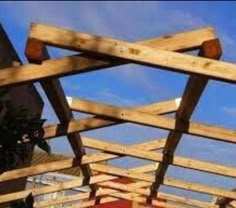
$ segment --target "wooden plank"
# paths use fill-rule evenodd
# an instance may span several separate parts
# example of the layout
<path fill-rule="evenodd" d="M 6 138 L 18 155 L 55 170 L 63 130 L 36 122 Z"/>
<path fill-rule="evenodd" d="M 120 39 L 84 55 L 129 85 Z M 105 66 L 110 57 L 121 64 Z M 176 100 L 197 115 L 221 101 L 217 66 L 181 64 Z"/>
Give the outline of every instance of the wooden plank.
<path fill-rule="evenodd" d="M 87 185 L 83 179 L 84 178 L 80 178 L 80 179 L 67 182 L 64 182 L 60 184 L 52 185 L 50 187 L 46 187 L 30 189 L 23 191 L 9 194 L 0 196 L 0 204 L 2 203 L 11 201 L 24 198 L 30 194 L 31 193 L 35 196 L 51 193 L 62 190 L 69 189 L 81 186 Z M 90 184 L 117 179 L 117 177 L 115 176 L 111 176 L 103 174 L 104 175 L 92 176 L 89 182 Z M 136 171 L 149 172 L 150 170 L 150 165 L 144 165 L 146 166 L 131 169 L 131 170 Z M 151 165 L 151 167 L 155 167 L 156 169 L 156 166 Z M 145 182 L 144 185 L 146 184 Z"/>
<path fill-rule="evenodd" d="M 200 75 L 204 75 L 217 80 L 236 83 L 236 65 L 234 64 L 213 60 L 206 58 L 196 57 L 189 55 L 153 48 L 123 41 L 115 40 L 83 33 L 75 32 L 68 30 L 55 27 L 37 24 L 33 24 L 31 28 L 29 38 L 36 39 L 41 41 L 48 45 L 62 48 L 71 49 L 93 54 L 106 55 L 102 57 L 104 58 L 112 57 L 113 60 L 122 60 L 145 65 L 148 65 L 159 68 L 161 67 L 168 70 L 183 73 Z"/>
<path fill-rule="evenodd" d="M 164 178 L 163 183 L 163 185 L 179 188 L 191 191 L 193 191 L 207 194 L 221 196 L 236 199 L 236 194 L 235 192 L 216 187 L 188 182 L 181 180 L 174 179 L 170 178 Z M 118 176 L 127 177 L 139 180 L 141 180 L 153 183 L 155 180 L 155 176 L 153 175 L 146 174 L 126 169 L 123 169 L 109 166 L 100 164 L 91 164 L 91 169 L 104 173 L 113 175 Z"/>
<path fill-rule="evenodd" d="M 66 135 L 68 133 L 72 133 L 78 131 L 82 132 L 85 131 L 106 127 L 118 124 L 124 123 L 126 121 L 116 120 L 108 120 L 108 118 L 99 117 L 95 116 L 96 117 L 82 119 L 77 121 L 75 120 L 69 122 L 67 126 L 61 125 L 56 125 L 54 126 L 52 125 L 45 128 L 45 138 L 51 138 L 53 137 Z M 154 114 L 165 114 L 170 113 L 177 110 L 176 109 L 180 106 L 179 105 L 181 99 L 179 98 L 175 98 L 177 99 L 162 102 L 156 103 L 150 105 L 146 105 L 141 107 L 134 108 L 132 108 L 141 112 L 146 112 Z"/>
<path fill-rule="evenodd" d="M 59 79 L 55 78 L 53 79 L 47 79 L 40 81 L 40 83 L 58 118 L 60 122 L 60 123 L 67 124 L 70 120 L 74 119 L 72 113 L 70 109 L 63 89 L 59 80 Z M 72 149 L 77 160 L 80 161 L 85 153 L 79 132 L 74 132 L 76 133 L 68 134 L 67 137 L 69 142 Z M 28 39 L 26 48 L 29 50 L 29 48 L 32 52 L 34 51 L 38 51 L 40 52 L 42 56 L 37 58 L 36 62 L 40 62 L 44 60 L 50 59 L 50 57 L 45 45 L 39 41 L 33 40 L 29 41 Z M 80 166 L 82 174 L 85 178 L 85 180 L 89 180 L 89 179 L 92 174 L 91 169 L 90 171 L 89 165 L 82 165 Z M 94 192 L 97 189 L 95 184 L 90 187 Z M 26 53 L 26 56 L 31 63 L 32 61 L 30 58 L 29 53 Z"/>
<path fill-rule="evenodd" d="M 212 203 L 209 207 L 209 203 L 204 202 L 196 200 L 186 198 L 178 196 L 172 194 L 162 193 L 158 193 L 158 197 L 164 199 L 173 201 L 185 204 L 199 207 L 204 208 L 215 208 L 219 207 L 216 205 L 212 205 Z M 108 185 L 104 183 L 110 183 L 111 187 L 112 185 L 114 186 L 110 188 L 114 188 L 123 191 L 131 192 L 136 193 L 134 192 L 139 191 L 138 193 L 146 195 L 148 194 L 148 190 L 146 189 L 140 190 L 139 188 L 145 187 L 151 185 L 151 183 L 143 182 L 135 182 L 131 184 L 126 185 L 113 182 L 109 181 L 111 182 L 106 182 L 98 184 L 99 185 Z M 61 198 L 55 201 L 55 200 L 42 201 L 34 204 L 34 207 L 37 208 L 50 206 L 54 206 L 58 204 L 61 204 L 78 200 L 87 199 L 89 194 L 90 193 L 80 193 L 78 194 L 72 195 Z M 96 192 L 96 196 L 100 196 L 107 195 L 117 192 L 117 190 L 101 189 L 100 189 Z M 136 168 L 132 170 L 134 170 L 140 172 L 147 172 Z"/>
<path fill-rule="evenodd" d="M 101 141 L 97 140 L 87 137 L 83 137 L 84 145 L 87 147 L 99 150 L 105 151 L 105 152 L 113 154 L 113 153 L 118 154 L 120 154 L 124 156 L 132 156 L 138 158 L 149 160 L 157 162 L 162 161 L 162 153 L 147 151 L 142 150 L 144 149 L 139 149 L 131 147 L 127 147 L 126 145 L 115 144 L 115 143 Z"/>
<path fill-rule="evenodd" d="M 183 98 L 179 108 L 176 113 L 176 125 L 181 125 L 182 121 L 189 121 L 190 118 L 195 109 L 200 98 L 208 82 L 208 78 L 204 76 L 197 76 L 193 75 L 189 77 L 189 78 L 183 94 Z M 172 161 L 174 153 L 182 137 L 183 133 L 175 131 L 170 131 L 168 136 L 166 145 L 163 151 L 163 163 L 160 163 L 156 172 L 156 179 L 153 184 L 152 189 L 151 196 L 155 196 L 158 191 L 160 185 L 167 171 L 169 163 Z M 202 47 L 199 53 L 200 56 L 209 58 L 214 59 L 219 59 L 222 53 L 221 47 L 220 43 L 218 39 L 215 39 L 203 42 Z"/>
<path fill-rule="evenodd" d="M 155 48 L 164 49 L 162 50 L 179 51 L 184 52 L 199 49 L 204 41 L 209 40 L 216 38 L 214 29 L 210 27 L 206 27 L 208 28 L 204 28 L 185 32 L 169 35 L 164 36 L 159 38 L 155 38 L 136 42 L 138 43 L 138 44 Z M 45 58 L 44 54 L 45 54 L 46 49 L 43 44 L 38 44 L 39 42 L 41 43 L 43 42 L 34 37 L 32 38 L 29 36 L 26 46 L 25 53 L 28 58 L 32 61 L 37 63 L 41 63 Z M 110 67 L 115 66 L 113 65 L 119 64 L 110 62 Z M 29 42 L 33 43 L 34 47 L 29 47 Z M 118 63 L 121 64 L 123 63 Z"/>
<path fill-rule="evenodd" d="M 83 179 L 75 180 L 54 185 L 47 187 L 37 188 L 9 194 L 3 195 L 0 196 L 0 203 L 8 202 L 11 201 L 24 198 L 31 193 L 35 196 L 46 194 L 62 190 L 68 189 L 85 185 Z M 227 195 L 227 197 L 234 198 L 235 200 L 236 194 L 230 191 L 213 187 L 196 184 L 191 183 L 174 179 L 165 179 L 164 184 L 165 185 L 171 186 L 188 190 L 200 192 L 209 194 L 213 194 L 219 196 L 223 196 Z M 143 180 L 151 183 L 155 180 L 154 176 L 141 173 L 137 172 L 135 168 L 129 170 L 125 170 L 97 164 L 91 165 L 93 170 L 103 172 L 114 174 L 119 174 L 119 176 L 131 177 L 137 179 Z M 89 184 L 98 183 L 113 180 L 117 178 L 117 176 L 102 174 L 103 175 L 94 176 L 90 178 Z M 148 168 L 145 170 L 150 171 L 150 169 Z M 147 182 L 142 183 L 145 185 Z"/>
<path fill-rule="evenodd" d="M 129 147 L 125 145 L 115 144 L 110 142 L 106 142 L 86 137 L 82 137 L 82 140 L 85 147 L 91 148 L 104 151 L 111 154 L 116 154 L 126 156 L 131 156 L 142 159 L 149 160 L 157 162 L 161 162 L 163 158 L 163 154 L 158 152 L 153 152 L 146 150 L 142 148 L 133 147 Z M 171 164 L 175 166 L 197 170 L 225 176 L 236 177 L 236 168 L 233 168 L 221 165 L 216 164 L 188 158 L 184 157 L 177 156 L 173 156 L 172 159 Z"/>
<path fill-rule="evenodd" d="M 72 158 L 54 162 L 47 163 L 25 168 L 4 172 L 4 173 L 0 175 L 0 182 L 11 180 L 13 180 L 24 177 L 27 177 L 39 174 L 61 170 L 78 166 L 80 163 L 83 164 L 88 164 L 94 162 L 100 162 L 109 159 L 113 159 L 117 158 L 122 157 L 120 154 L 118 155 L 103 153 L 93 153 L 95 154 L 88 155 L 84 155 L 81 161 L 81 162 L 75 158 Z M 158 139 L 152 141 L 139 144 L 131 145 L 131 147 L 144 150 L 157 150 L 163 147 L 165 143 L 165 139 L 156 140 Z M 148 166 L 151 170 L 155 170 L 156 166 L 156 164 L 155 164 Z M 85 145 L 86 144 L 88 143 L 85 138 L 84 140 L 82 137 L 82 141 Z M 143 172 L 145 167 L 146 169 L 146 166 L 141 166 Z"/>
<path fill-rule="evenodd" d="M 77 99 L 73 98 L 70 107 L 72 110 L 82 112 L 98 115 L 131 122 L 143 125 L 169 130 L 173 130 L 181 132 L 192 135 L 199 136 L 205 138 L 209 138 L 221 141 L 229 142 L 234 143 L 236 142 L 236 131 L 220 127 L 216 127 L 208 125 L 192 122 L 187 122 L 180 124 L 182 125 L 177 125 L 176 120 L 174 119 L 161 116 L 154 116 L 150 114 L 128 109 L 128 108 L 115 107 L 115 106 L 98 103 L 85 100 Z M 83 129 L 82 125 L 83 126 L 87 124 L 81 122 L 79 130 Z M 73 126 L 75 129 L 76 124 L 74 122 L 75 126 Z"/>
<path fill-rule="evenodd" d="M 105 61 L 98 60 L 94 58 L 89 58 L 83 55 L 67 57 L 55 60 L 49 60 L 45 62 L 48 64 L 38 65 L 29 64 L 22 67 L 18 67 L 17 72 L 15 68 L 12 69 L 16 71 L 9 72 L 8 70 L 4 70 L 4 72 L 0 73 L 0 86 L 5 86 L 19 84 L 21 83 L 37 81 L 44 78 L 53 77 L 66 76 L 78 73 L 82 73 L 107 68 L 113 66 L 123 64 L 121 63 L 112 63 Z M 146 44 L 149 46 L 156 47 L 161 46 L 159 47 L 165 50 L 175 50 L 188 51 L 188 50 L 200 47 L 203 41 L 215 38 L 214 31 L 211 27 L 204 29 L 188 32 L 150 40 L 141 42 L 137 42 L 141 44 Z M 44 54 L 41 53 L 45 51 L 43 51 L 40 45 L 36 45 L 39 47 L 32 51 L 28 48 L 25 53 L 28 55 L 31 60 L 38 59 L 38 57 L 44 58 Z M 36 55 L 31 57 L 32 53 Z M 189 40 L 186 42 L 184 41 Z"/>
<path fill-rule="evenodd" d="M 26 64 L 21 66 L 9 67 L 4 69 L 0 71 L 0 87 L 9 86 L 20 84 L 33 82 L 41 80 L 47 78 L 67 76 L 75 74 L 78 74 L 106 68 L 111 67 L 107 62 L 103 61 L 93 58 L 87 58 L 82 55 L 74 55 L 53 60 L 49 60 L 45 61 L 40 65 L 32 64 Z M 210 59 L 195 57 L 189 55 L 185 55 L 177 53 L 174 58 L 175 61 L 178 60 L 177 68 L 178 66 L 187 63 L 189 63 L 184 66 L 187 68 L 177 69 L 174 70 L 183 73 L 187 73 L 207 76 L 212 79 L 218 80 L 231 83 L 236 83 L 236 68 L 235 64 L 227 63 L 226 62 L 214 61 Z M 172 59 L 168 54 L 162 54 L 164 58 Z M 159 62 L 163 63 L 168 60 L 162 60 Z M 163 53 L 169 53 L 171 52 L 165 51 Z M 173 64 L 172 60 L 169 64 Z"/>
<path fill-rule="evenodd" d="M 116 179 L 116 177 L 114 176 L 104 175 L 101 175 L 97 176 L 92 176 L 89 181 L 90 182 L 85 184 L 83 178 L 82 178 L 75 180 L 58 184 L 57 184 L 50 186 L 39 188 L 28 189 L 23 191 L 7 194 L 1 195 L 0 198 L 0 204 L 3 203 L 16 200 L 18 199 L 22 199 L 29 195 L 31 193 L 35 196 L 51 193 L 55 192 L 72 188 L 96 183 L 105 181 L 110 180 Z"/>
<path fill-rule="evenodd" d="M 123 191 L 140 194 L 140 195 L 149 196 L 151 192 L 149 189 L 145 189 L 138 185 L 123 184 L 115 182 L 109 181 L 107 182 L 100 183 L 97 185 L 104 187 L 106 187 Z M 217 208 L 218 206 L 205 202 L 197 200 L 181 197 L 171 194 L 162 193 L 158 193 L 155 197 L 155 198 L 158 197 L 162 199 L 170 200 L 175 202 L 182 203 L 186 205 L 195 206 L 199 207 L 204 208 L 214 207 Z"/>
<path fill-rule="evenodd" d="M 229 198 L 223 197 L 217 197 L 215 203 L 213 203 L 220 206 L 220 208 L 224 208 L 228 206 L 226 205 L 228 205 L 234 200 Z M 236 192 L 236 189 L 232 189 L 232 191 Z"/>
<path fill-rule="evenodd" d="M 111 195 L 119 199 L 123 199 L 140 202 L 141 203 L 145 203 L 145 199 L 144 197 L 140 197 L 136 194 L 128 193 L 121 193 L 116 191 L 116 193 L 112 193 L 115 191 L 112 189 L 103 189 L 105 190 L 101 190 L 101 192 L 112 192 L 108 195 Z M 79 203 L 75 204 L 74 204 L 71 206 L 65 206 L 68 208 L 75 208 L 80 207 L 78 208 L 85 207 L 89 207 L 95 205 L 96 205 L 96 200 L 91 200 L 89 201 L 83 202 L 83 201 Z M 184 206 L 175 205 L 170 203 L 163 202 L 156 200 L 154 200 L 153 203 L 154 206 L 157 206 L 169 208 L 179 208 Z M 107 197 L 105 198 L 101 198 L 101 200 L 100 204 L 101 204 L 109 202 L 116 201 L 116 199 L 111 197 Z M 107 200 L 104 200 L 105 199 Z"/>
<path fill-rule="evenodd" d="M 146 152 L 152 150 L 156 150 L 163 147 L 165 143 L 165 139 L 156 140 L 139 144 L 133 145 L 129 147 L 124 146 L 92 139 L 87 137 L 82 137 L 82 141 L 85 147 L 87 147 L 105 151 L 111 153 L 97 153 L 89 155 L 84 155 L 80 163 L 76 158 L 67 159 L 60 161 L 55 162 L 47 163 L 47 167 L 43 164 L 31 167 L 7 172 L 3 173 L 0 177 L 0 182 L 6 181 L 33 175 L 40 174 L 47 172 L 51 172 L 73 167 L 78 166 L 78 164 L 87 164 L 96 162 L 100 162 L 105 160 L 118 158 L 124 156 L 134 156 L 138 158 L 151 160 L 158 162 L 162 161 L 163 154 L 154 152 Z M 202 171 L 220 175 L 232 177 L 236 177 L 236 169 L 234 168 L 216 164 L 188 158 L 175 156 L 173 158 L 172 164 L 179 167 L 189 168 Z M 150 171 L 154 171 L 158 166 L 155 164 L 150 165 Z"/>

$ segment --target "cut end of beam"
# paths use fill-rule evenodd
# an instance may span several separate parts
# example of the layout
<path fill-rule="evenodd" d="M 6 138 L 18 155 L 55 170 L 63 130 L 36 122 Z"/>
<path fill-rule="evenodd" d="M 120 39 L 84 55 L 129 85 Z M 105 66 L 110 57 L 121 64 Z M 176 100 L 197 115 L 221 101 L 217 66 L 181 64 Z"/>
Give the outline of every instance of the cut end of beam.
<path fill-rule="evenodd" d="M 179 98 L 177 98 L 175 99 L 176 107 L 179 107 L 182 99 L 180 96 Z"/>
<path fill-rule="evenodd" d="M 69 106 L 71 107 L 73 99 L 72 97 L 66 96 L 66 99 Z"/>

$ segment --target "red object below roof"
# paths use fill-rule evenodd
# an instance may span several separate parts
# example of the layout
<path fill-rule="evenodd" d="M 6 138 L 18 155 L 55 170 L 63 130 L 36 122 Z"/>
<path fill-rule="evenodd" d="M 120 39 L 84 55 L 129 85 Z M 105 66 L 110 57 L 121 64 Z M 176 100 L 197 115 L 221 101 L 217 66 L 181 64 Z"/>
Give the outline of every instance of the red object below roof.
<path fill-rule="evenodd" d="M 112 202 L 102 204 L 91 207 L 92 208 L 133 208 L 136 206 L 133 206 L 133 201 L 125 200 L 126 199 L 122 199 Z M 134 180 L 127 178 L 121 178 L 113 180 L 115 182 L 125 184 L 129 184 L 134 182 Z M 140 205 L 140 208 L 161 208 L 163 207 L 158 207 L 150 205 Z"/>

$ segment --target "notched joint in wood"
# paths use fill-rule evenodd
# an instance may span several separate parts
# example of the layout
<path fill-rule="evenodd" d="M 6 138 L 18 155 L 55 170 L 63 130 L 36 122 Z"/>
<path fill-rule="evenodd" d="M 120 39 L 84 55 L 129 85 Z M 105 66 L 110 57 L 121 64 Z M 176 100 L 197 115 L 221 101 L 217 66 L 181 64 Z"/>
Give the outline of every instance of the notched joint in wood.
<path fill-rule="evenodd" d="M 28 58 L 29 62 L 36 64 L 41 64 L 43 61 L 48 59 L 49 57 L 47 50 L 47 49 L 44 43 L 38 40 L 29 38 L 27 41 L 25 49 L 25 56 Z"/>

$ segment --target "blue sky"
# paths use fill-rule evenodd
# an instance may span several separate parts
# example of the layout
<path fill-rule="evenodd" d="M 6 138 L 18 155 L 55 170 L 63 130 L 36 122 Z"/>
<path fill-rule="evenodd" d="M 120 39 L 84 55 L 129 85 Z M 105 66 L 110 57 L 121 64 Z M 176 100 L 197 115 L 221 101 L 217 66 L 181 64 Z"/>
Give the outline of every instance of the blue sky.
<path fill-rule="evenodd" d="M 207 26 L 214 27 L 223 47 L 223 61 L 235 62 L 236 41 L 235 37 L 236 25 L 235 13 L 236 9 L 236 3 L 232 2 L 158 2 L 154 1 L 126 2 L 53 2 L 8 2 L 0 1 L 0 21 L 7 32 L 22 60 L 27 63 L 24 54 L 25 44 L 31 22 L 38 22 L 68 28 L 75 30 L 128 41 L 135 41 Z M 64 88 L 67 95 L 123 106 L 134 106 L 167 100 L 181 96 L 188 77 L 185 75 L 132 64 L 99 71 L 61 79 Z M 235 85 L 214 81 L 210 81 L 192 118 L 193 121 L 222 126 L 235 129 L 236 109 Z M 194 158 L 235 166 L 236 153 L 233 145 L 185 135 L 182 140 L 177 150 L 178 155 L 182 155 Z M 129 124 L 82 133 L 85 135 L 100 139 L 128 144 L 161 138 L 167 135 L 166 131 Z M 178 168 L 170 168 L 167 174 L 176 178 L 230 188 L 236 186 L 235 180 L 222 177 L 218 178 L 212 175 L 200 173 L 196 171 L 188 171 Z M 69 146 L 65 138 L 61 138 L 51 142 L 54 152 L 60 152 L 71 154 Z M 58 122 L 40 86 L 36 84 L 45 101 L 44 117 L 48 119 L 48 123 Z M 114 164 L 121 166 L 129 167 L 143 162 L 130 159 L 125 163 L 118 161 Z M 55 58 L 72 52 L 50 49 L 51 56 Z M 198 194 L 182 192 L 178 194 L 199 198 L 209 199 L 208 197 Z M 85 115 L 75 114 L 78 118 Z M 170 192 L 177 192 L 173 188 Z"/>

